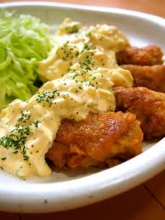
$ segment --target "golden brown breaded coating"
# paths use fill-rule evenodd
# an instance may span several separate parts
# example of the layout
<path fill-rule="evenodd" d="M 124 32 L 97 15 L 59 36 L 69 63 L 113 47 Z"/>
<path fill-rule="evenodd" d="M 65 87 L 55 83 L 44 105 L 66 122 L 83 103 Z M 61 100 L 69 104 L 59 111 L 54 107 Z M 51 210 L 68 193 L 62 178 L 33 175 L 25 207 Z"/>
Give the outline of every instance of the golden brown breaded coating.
<path fill-rule="evenodd" d="M 137 119 L 141 122 L 141 127 L 143 131 L 144 135 L 145 140 L 150 140 L 156 138 L 160 138 L 164 136 L 165 136 L 165 94 L 163 93 L 159 93 L 148 89 L 144 87 L 127 88 L 121 87 L 117 87 L 115 88 L 114 88 L 117 105 L 117 110 L 120 110 L 126 112 L 130 112 L 136 115 Z"/>
<path fill-rule="evenodd" d="M 163 64 L 163 53 L 161 49 L 158 46 L 154 45 L 150 45 L 148 46 L 139 48 L 135 47 L 128 47 L 124 50 L 119 52 L 116 54 L 117 62 L 119 65 L 126 64 L 144 65 L 152 65 Z"/>
<path fill-rule="evenodd" d="M 61 125 L 57 134 L 56 139 L 52 147 L 47 154 L 46 157 L 54 163 L 55 167 L 61 169 L 67 167 L 74 169 L 79 168 L 86 168 L 92 166 L 100 166 L 105 164 L 110 166 L 118 164 L 120 162 L 135 156 L 142 152 L 142 144 L 143 134 L 141 130 L 139 121 L 136 120 L 136 116 L 130 113 L 114 112 L 107 112 L 103 113 L 94 114 L 90 113 L 86 119 L 79 122 L 72 121 L 66 119 L 62 121 Z"/>
<path fill-rule="evenodd" d="M 140 86 L 141 87 L 146 87 L 152 90 L 160 92 L 165 92 L 165 65 L 144 66 L 133 65 L 129 64 L 131 65 L 122 65 L 121 67 L 130 71 L 131 72 L 134 79 L 134 86 L 136 87 Z"/>

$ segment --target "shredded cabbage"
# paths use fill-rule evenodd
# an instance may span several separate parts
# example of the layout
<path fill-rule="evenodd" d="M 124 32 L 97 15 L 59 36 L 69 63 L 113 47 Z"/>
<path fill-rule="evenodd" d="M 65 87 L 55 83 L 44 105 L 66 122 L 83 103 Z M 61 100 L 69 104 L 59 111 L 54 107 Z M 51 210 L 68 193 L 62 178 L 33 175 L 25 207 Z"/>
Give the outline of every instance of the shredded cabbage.
<path fill-rule="evenodd" d="M 38 19 L 29 15 L 17 15 L 10 12 L 0 13 L 0 110 L 6 106 L 13 100 L 17 98 L 24 100 L 28 99 L 36 92 L 38 88 L 37 86 L 38 74 L 37 70 L 38 62 L 46 58 L 51 48 L 51 39 L 49 31 L 49 27 Z"/>

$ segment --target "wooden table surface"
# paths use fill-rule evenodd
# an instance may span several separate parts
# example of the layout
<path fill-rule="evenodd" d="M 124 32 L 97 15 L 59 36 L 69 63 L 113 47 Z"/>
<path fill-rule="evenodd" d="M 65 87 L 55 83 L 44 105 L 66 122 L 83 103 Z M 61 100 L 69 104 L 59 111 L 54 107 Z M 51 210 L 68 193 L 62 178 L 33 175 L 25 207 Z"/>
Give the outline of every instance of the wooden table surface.
<path fill-rule="evenodd" d="M 80 220 L 84 219 L 97 220 L 137 220 L 165 220 L 165 171 L 155 177 L 142 185 L 138 186 L 138 187 L 120 195 L 105 201 L 92 205 L 82 208 L 65 212 L 46 214 L 20 214 L 8 213 L 0 212 L 0 220 L 34 220 L 38 219 L 43 220 L 55 220 L 53 219 L 62 220 Z M 63 0 L 61 1 L 55 1 L 58 2 L 75 3 L 80 4 L 111 7 L 116 7 L 135 10 L 150 13 L 164 17 L 165 17 L 165 0 Z M 13 2 L 10 0 L 8 1 L 0 1 L 1 2 Z"/>

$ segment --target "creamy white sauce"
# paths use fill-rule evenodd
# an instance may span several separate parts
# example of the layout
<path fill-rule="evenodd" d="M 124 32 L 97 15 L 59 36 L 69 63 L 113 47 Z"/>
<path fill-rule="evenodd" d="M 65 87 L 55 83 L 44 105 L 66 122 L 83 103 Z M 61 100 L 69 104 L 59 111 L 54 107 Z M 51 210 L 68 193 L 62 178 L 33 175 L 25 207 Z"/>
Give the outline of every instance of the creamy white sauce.
<path fill-rule="evenodd" d="M 52 145 L 61 122 L 61 118 L 69 118 L 78 121 L 86 118 L 89 112 L 115 111 L 115 98 L 112 90 L 113 86 L 123 86 L 128 87 L 132 86 L 132 77 L 129 71 L 119 68 L 116 63 L 115 53 L 128 45 L 128 41 L 124 35 L 115 27 L 104 25 L 97 25 L 94 27 L 81 27 L 81 24 L 67 19 L 60 27 L 55 37 L 56 45 L 52 50 L 49 57 L 40 63 L 40 75 L 43 81 L 48 81 L 40 88 L 39 92 L 26 102 L 16 100 L 0 113 L 0 167 L 12 174 L 24 178 L 34 174 L 40 176 L 47 176 L 51 174 L 51 170 L 45 160 L 45 154 Z"/>

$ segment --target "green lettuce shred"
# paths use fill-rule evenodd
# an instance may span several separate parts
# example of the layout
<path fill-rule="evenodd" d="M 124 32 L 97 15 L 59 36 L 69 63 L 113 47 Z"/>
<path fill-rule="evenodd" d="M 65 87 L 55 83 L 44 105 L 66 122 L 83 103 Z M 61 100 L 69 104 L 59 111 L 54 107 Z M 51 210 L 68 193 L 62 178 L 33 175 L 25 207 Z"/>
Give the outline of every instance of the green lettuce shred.
<path fill-rule="evenodd" d="M 49 28 L 46 24 L 42 23 L 39 19 L 29 15 L 18 15 L 12 12 L 1 12 L 0 15 L 0 110 L 8 105 L 14 99 L 18 98 L 24 101 L 30 98 L 38 89 L 37 85 L 38 77 L 38 63 L 47 57 L 49 52 L 51 48 L 51 39 L 50 35 Z"/>

